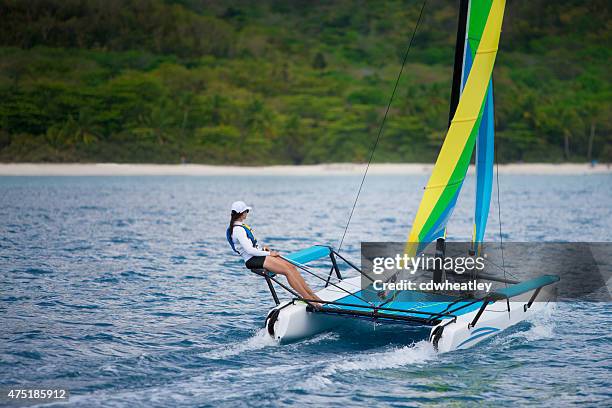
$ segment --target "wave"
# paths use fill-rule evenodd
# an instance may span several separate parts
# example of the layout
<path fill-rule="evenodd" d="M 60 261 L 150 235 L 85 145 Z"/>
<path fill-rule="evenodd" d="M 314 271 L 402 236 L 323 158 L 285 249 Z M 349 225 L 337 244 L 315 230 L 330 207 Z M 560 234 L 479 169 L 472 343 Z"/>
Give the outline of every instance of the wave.
<path fill-rule="evenodd" d="M 555 304 L 548 304 L 545 308 L 528 319 L 532 326 L 526 331 L 522 332 L 523 336 L 529 341 L 532 341 L 544 339 L 549 339 L 554 337 L 555 321 L 552 316 L 555 312 L 556 306 Z"/>
<path fill-rule="evenodd" d="M 316 390 L 334 383 L 330 377 L 332 377 L 337 374 L 348 372 L 357 371 L 377 370 L 401 367 L 406 365 L 419 364 L 436 358 L 437 354 L 431 343 L 423 340 L 408 346 L 395 348 L 382 352 L 368 353 L 341 360 L 339 359 L 330 364 L 322 370 L 316 373 L 306 381 L 302 388 L 305 390 Z"/>
<path fill-rule="evenodd" d="M 233 344 L 229 344 L 224 346 L 219 346 L 223 349 L 210 351 L 202 354 L 203 357 L 215 359 L 221 359 L 238 355 L 249 351 L 253 351 L 269 347 L 278 345 L 278 342 L 268 335 L 266 329 L 259 329 L 254 335 L 245 341 L 237 342 Z"/>
<path fill-rule="evenodd" d="M 524 322 L 519 323 L 519 325 L 501 332 L 494 337 L 493 343 L 495 347 L 514 344 L 518 339 L 519 343 L 550 339 L 555 337 L 555 319 L 552 317 L 556 310 L 556 303 L 548 303 L 544 307 L 528 317 Z M 523 329 L 519 326 L 529 325 Z"/>

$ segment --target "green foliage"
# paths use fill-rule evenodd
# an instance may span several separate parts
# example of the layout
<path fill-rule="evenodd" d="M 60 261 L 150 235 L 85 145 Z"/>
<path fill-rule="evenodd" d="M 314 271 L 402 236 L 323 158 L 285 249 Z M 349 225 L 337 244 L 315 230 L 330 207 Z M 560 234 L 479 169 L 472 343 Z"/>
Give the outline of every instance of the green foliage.
<path fill-rule="evenodd" d="M 326 68 L 327 64 L 326 60 L 324 56 L 321 52 L 317 52 L 313 60 L 312 64 L 312 68 L 321 70 Z"/>
<path fill-rule="evenodd" d="M 311 163 L 367 160 L 419 11 L 420 1 L 391 0 L 368 2 L 362 0 L 318 1 L 245 1 L 204 2 L 193 0 L 8 0 L 0 3 L 0 161 L 97 161 L 174 163 L 184 158 L 190 162 L 245 164 Z M 556 1 L 508 2 L 494 80 L 498 155 L 501 161 L 540 161 L 585 160 L 592 144 L 591 158 L 612 161 L 611 117 L 609 1 Z M 374 159 L 378 161 L 434 162 L 446 130 L 457 16 L 456 0 L 429 0 Z"/>

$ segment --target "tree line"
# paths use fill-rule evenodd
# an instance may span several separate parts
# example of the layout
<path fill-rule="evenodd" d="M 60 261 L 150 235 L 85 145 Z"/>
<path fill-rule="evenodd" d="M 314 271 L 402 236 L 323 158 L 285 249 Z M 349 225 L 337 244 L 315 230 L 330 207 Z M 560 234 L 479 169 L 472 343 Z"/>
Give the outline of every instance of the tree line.
<path fill-rule="evenodd" d="M 398 0 L 281 1 L 121 0 L 10 0 L 0 3 L 0 161 L 98 161 L 175 163 L 181 161 L 221 164 L 257 164 L 355 162 L 366 160 L 376 135 L 420 7 L 420 1 Z M 508 2 L 494 78 L 498 156 L 499 161 L 612 161 L 610 98 L 609 2 L 605 1 Z M 430 162 L 435 160 L 447 125 L 458 2 L 449 0 L 429 0 L 374 160 L 396 162 Z"/>

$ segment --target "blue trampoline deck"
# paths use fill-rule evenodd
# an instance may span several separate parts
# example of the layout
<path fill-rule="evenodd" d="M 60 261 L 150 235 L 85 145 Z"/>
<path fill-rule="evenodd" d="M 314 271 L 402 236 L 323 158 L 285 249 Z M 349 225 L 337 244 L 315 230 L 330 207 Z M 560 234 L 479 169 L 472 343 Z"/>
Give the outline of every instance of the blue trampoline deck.
<path fill-rule="evenodd" d="M 444 295 L 412 291 L 400 291 L 394 299 L 388 302 L 380 300 L 374 292 L 361 290 L 352 295 L 348 295 L 322 307 L 316 312 L 344 315 L 348 315 L 367 318 L 384 319 L 432 325 L 438 323 L 442 320 L 451 318 L 471 312 L 480 308 L 484 302 L 480 300 L 460 299 L 456 297 Z"/>

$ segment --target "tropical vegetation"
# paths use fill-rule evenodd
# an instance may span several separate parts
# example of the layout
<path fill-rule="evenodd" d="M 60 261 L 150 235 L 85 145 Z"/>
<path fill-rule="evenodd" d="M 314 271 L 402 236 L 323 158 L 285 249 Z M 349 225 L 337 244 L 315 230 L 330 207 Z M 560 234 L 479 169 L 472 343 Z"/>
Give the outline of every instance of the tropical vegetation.
<path fill-rule="evenodd" d="M 368 158 L 422 4 L 421 0 L 292 0 L 224 0 L 7 0 L 0 2 L 0 161 L 67 162 L 131 162 L 239 164 L 358 162 Z M 606 0 L 536 0 L 508 2 L 498 59 L 494 74 L 498 160 L 503 161 L 612 161 L 610 88 L 610 3 Z M 374 160 L 384 162 L 433 162 L 448 126 L 448 108 L 455 41 L 458 0 L 428 0 Z"/>

